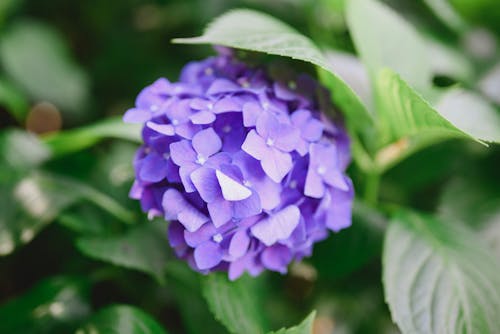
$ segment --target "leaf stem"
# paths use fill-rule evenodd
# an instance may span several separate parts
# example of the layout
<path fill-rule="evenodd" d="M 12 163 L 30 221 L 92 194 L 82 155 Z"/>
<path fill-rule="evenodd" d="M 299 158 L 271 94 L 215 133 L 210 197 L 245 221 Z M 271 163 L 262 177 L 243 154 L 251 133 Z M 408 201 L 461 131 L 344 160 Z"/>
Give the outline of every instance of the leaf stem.
<path fill-rule="evenodd" d="M 364 191 L 364 198 L 367 203 L 372 205 L 376 205 L 378 200 L 378 196 L 380 181 L 380 176 L 381 175 L 376 172 L 366 173 L 366 179 Z"/>

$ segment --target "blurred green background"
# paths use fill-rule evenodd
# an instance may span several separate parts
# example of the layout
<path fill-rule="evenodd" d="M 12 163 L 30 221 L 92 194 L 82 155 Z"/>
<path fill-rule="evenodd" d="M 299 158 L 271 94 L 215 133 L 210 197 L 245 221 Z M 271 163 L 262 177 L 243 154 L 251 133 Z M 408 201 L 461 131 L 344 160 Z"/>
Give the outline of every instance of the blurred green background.
<path fill-rule="evenodd" d="M 214 52 L 209 46 L 170 44 L 171 38 L 198 36 L 209 21 L 231 8 L 254 8 L 277 17 L 311 38 L 322 48 L 355 53 L 343 12 L 344 0 L 228 0 L 124 1 L 0 0 L 0 256 L 0 333 L 69 333 L 85 323 L 95 311 L 111 304 L 122 303 L 134 305 L 151 315 L 171 333 L 224 333 L 224 329 L 213 319 L 198 287 L 198 276 L 174 259 L 164 239 L 164 223 L 156 222 L 147 228 L 135 230 L 129 226 L 132 221 L 146 221 L 137 204 L 126 197 L 133 175 L 131 160 L 137 145 L 110 139 L 97 146 L 88 148 L 86 134 L 61 139 L 81 142 L 84 150 L 51 157 L 35 136 L 24 131 L 45 136 L 53 132 L 97 124 L 108 117 L 121 115 L 133 105 L 135 97 L 142 88 L 162 76 L 174 81 L 185 62 L 204 58 Z M 383 300 L 380 257 L 383 230 L 387 220 L 383 209 L 389 211 L 392 203 L 429 211 L 436 210 L 450 217 L 475 222 L 483 234 L 492 228 L 490 218 L 498 214 L 500 152 L 497 146 L 488 149 L 477 144 L 458 140 L 444 142 L 422 151 L 387 172 L 380 185 L 380 197 L 386 206 L 380 210 L 359 203 L 355 209 L 354 226 L 318 245 L 312 259 L 292 267 L 289 275 L 266 274 L 255 281 L 240 284 L 256 284 L 272 329 L 299 323 L 312 308 L 319 310 L 314 333 L 397 333 Z M 388 4 L 421 32 L 434 52 L 435 87 L 448 87 L 457 84 L 478 93 L 498 110 L 500 103 L 500 61 L 498 43 L 500 32 L 500 6 L 496 0 L 469 1 L 465 0 L 388 0 Z M 350 172 L 356 182 L 363 182 L 362 172 L 354 165 Z M 104 253 L 115 264 L 138 270 L 132 271 L 101 262 Z M 140 271 L 150 274 L 167 285 L 160 285 Z M 115 130 L 111 128 L 91 128 L 94 132 Z M 165 276 L 160 266 L 167 260 L 168 264 Z M 491 241 L 498 253 L 498 238 Z M 53 305 L 65 305 L 62 311 Z"/>

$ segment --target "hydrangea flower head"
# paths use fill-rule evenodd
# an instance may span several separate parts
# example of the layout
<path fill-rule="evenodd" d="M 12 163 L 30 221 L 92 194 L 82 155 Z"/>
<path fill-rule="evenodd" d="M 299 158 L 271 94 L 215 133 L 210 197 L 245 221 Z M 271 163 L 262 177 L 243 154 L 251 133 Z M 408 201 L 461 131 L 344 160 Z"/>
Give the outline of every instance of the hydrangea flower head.
<path fill-rule="evenodd" d="M 229 279 L 235 279 L 245 272 L 256 276 L 265 269 L 285 273 L 290 262 L 311 255 L 314 243 L 327 237 L 329 230 L 336 232 L 350 225 L 354 186 L 345 172 L 350 159 L 349 139 L 340 122 L 332 122 L 324 115 L 319 96 L 328 92 L 306 74 L 287 81 L 272 80 L 264 68 L 249 66 L 238 60 L 229 52 L 223 52 L 218 56 L 190 63 L 184 68 L 177 83 L 162 78 L 145 88 L 137 98 L 135 107 L 125 112 L 124 121 L 144 124 L 142 135 L 145 143 L 137 152 L 134 162 L 136 178 L 130 193 L 131 198 L 140 200 L 142 208 L 150 217 L 161 216 L 170 221 L 168 238 L 177 255 L 186 260 L 192 268 L 203 273 L 219 270 L 228 271 Z"/>

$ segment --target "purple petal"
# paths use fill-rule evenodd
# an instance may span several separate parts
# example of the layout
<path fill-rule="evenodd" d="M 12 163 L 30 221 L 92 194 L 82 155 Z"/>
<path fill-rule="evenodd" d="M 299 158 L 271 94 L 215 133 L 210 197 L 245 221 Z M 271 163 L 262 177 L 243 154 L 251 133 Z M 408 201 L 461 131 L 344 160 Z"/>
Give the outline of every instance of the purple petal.
<path fill-rule="evenodd" d="M 240 104 L 236 102 L 234 98 L 230 97 L 226 98 L 224 98 L 216 102 L 213 108 L 213 112 L 217 114 L 221 113 L 232 112 L 237 112 L 241 111 L 242 108 Z"/>
<path fill-rule="evenodd" d="M 193 232 L 190 232 L 186 230 L 182 233 L 186 243 L 191 247 L 196 247 L 201 244 L 211 239 L 213 235 L 217 233 L 215 227 L 210 223 L 206 223 L 197 230 Z"/>
<path fill-rule="evenodd" d="M 279 240 L 283 240 L 288 238 L 298 224 L 300 219 L 300 211 L 297 206 L 291 205 L 276 213 L 271 215 L 267 218 L 262 220 L 253 226 L 251 229 L 252 234 L 267 246 L 270 246 L 274 244 Z"/>
<path fill-rule="evenodd" d="M 170 246 L 175 248 L 181 245 L 185 244 L 184 237 L 184 227 L 179 223 L 175 221 L 174 221 L 169 224 L 168 231 L 168 237 Z"/>
<path fill-rule="evenodd" d="M 200 125 L 210 124 L 214 122 L 216 118 L 216 116 L 210 111 L 202 110 L 190 116 L 190 120 L 191 120 L 193 124 L 202 124 Z"/>
<path fill-rule="evenodd" d="M 216 172 L 216 176 L 219 183 L 222 194 L 225 199 L 229 201 L 238 201 L 243 200 L 251 196 L 252 193 L 250 189 L 249 189 L 230 177 L 218 170 Z"/>
<path fill-rule="evenodd" d="M 230 243 L 228 253 L 235 259 L 239 258 L 246 254 L 247 251 L 250 244 L 250 238 L 248 235 L 246 230 L 238 230 L 233 236 Z"/>
<path fill-rule="evenodd" d="M 211 104 L 213 108 L 213 102 L 210 101 L 205 99 L 197 98 L 193 98 L 190 103 L 190 107 L 195 110 L 205 110 L 210 109 L 210 107 Z"/>
<path fill-rule="evenodd" d="M 270 178 L 274 181 L 279 183 L 293 167 L 292 159 L 290 154 L 282 152 L 276 149 L 271 149 L 267 151 L 266 156 L 261 160 L 261 164 L 263 169 Z"/>
<path fill-rule="evenodd" d="M 164 107 L 166 115 L 168 116 L 172 124 L 175 126 L 184 122 L 188 121 L 189 117 L 192 112 L 190 106 L 190 99 L 183 99 L 181 100 L 175 100 L 167 106 Z"/>
<path fill-rule="evenodd" d="M 132 108 L 128 110 L 127 111 L 123 117 L 123 121 L 126 123 L 144 123 L 150 120 L 152 116 L 152 113 L 148 110 L 146 110 L 138 108 Z"/>
<path fill-rule="evenodd" d="M 194 185 L 191 179 L 191 174 L 200 167 L 200 166 L 194 163 L 187 163 L 179 168 L 179 174 L 183 187 L 184 185 L 184 189 L 187 193 L 191 193 L 196 190 Z"/>
<path fill-rule="evenodd" d="M 176 220 L 179 213 L 184 210 L 189 203 L 185 200 L 180 192 L 174 189 L 168 189 L 163 196 L 162 202 L 162 206 L 165 212 L 165 220 Z"/>
<path fill-rule="evenodd" d="M 219 264 L 221 262 L 223 254 L 222 251 L 217 243 L 212 242 L 208 242 L 204 243 L 195 248 L 194 253 L 194 257 L 196 265 L 199 270 L 204 270 L 212 268 Z"/>
<path fill-rule="evenodd" d="M 259 104 L 254 102 L 248 102 L 243 105 L 243 110 L 242 108 L 243 116 L 243 122 L 244 126 L 249 127 L 255 126 L 258 118 L 259 116 L 263 111 L 263 110 Z"/>
<path fill-rule="evenodd" d="M 221 198 L 221 188 L 218 181 L 216 177 L 216 172 L 214 169 L 202 167 L 192 172 L 190 177 L 196 189 L 203 200 L 208 203 L 212 202 L 217 199 Z"/>
<path fill-rule="evenodd" d="M 170 144 L 169 149 L 170 147 L 170 156 L 173 162 L 177 165 L 181 167 L 186 164 L 193 163 L 197 157 L 196 153 L 193 149 L 190 142 L 186 140 L 181 141 Z"/>
<path fill-rule="evenodd" d="M 292 259 L 292 254 L 289 248 L 283 245 L 274 245 L 265 249 L 262 254 L 261 257 L 262 264 L 268 269 L 276 271 L 285 274 L 287 271 L 287 267 Z"/>
<path fill-rule="evenodd" d="M 251 130 L 248 134 L 242 146 L 242 150 L 255 158 L 255 159 L 260 160 L 264 157 L 268 151 L 270 151 L 263 138 L 257 134 L 256 130 Z"/>
<path fill-rule="evenodd" d="M 311 142 L 319 140 L 322 136 L 324 127 L 322 122 L 314 118 L 311 118 L 301 129 L 301 136 L 307 140 Z"/>
<path fill-rule="evenodd" d="M 176 126 L 175 127 L 176 134 L 177 134 L 182 137 L 188 139 L 192 139 L 195 134 L 201 129 L 201 126 L 197 124 L 194 124 L 190 122 L 186 123 L 183 123 Z"/>
<path fill-rule="evenodd" d="M 133 199 L 140 199 L 142 196 L 144 188 L 141 186 L 137 180 L 134 180 L 133 184 L 129 192 L 129 197 Z"/>
<path fill-rule="evenodd" d="M 220 150 L 222 146 L 222 142 L 218 136 L 212 128 L 208 128 L 201 131 L 196 134 L 193 138 L 192 145 L 195 150 L 202 158 L 206 159 Z"/>
<path fill-rule="evenodd" d="M 167 174 L 168 168 L 168 163 L 163 157 L 156 153 L 152 152 L 143 160 L 141 168 L 139 174 L 140 179 L 147 182 L 158 182 L 164 179 Z"/>
<path fill-rule="evenodd" d="M 241 91 L 241 87 L 233 82 L 227 79 L 216 79 L 207 90 L 206 94 L 211 95 L 213 95 L 223 93 L 229 93 L 234 92 Z"/>
<path fill-rule="evenodd" d="M 274 145 L 281 150 L 285 152 L 290 152 L 294 150 L 300 137 L 300 131 L 296 128 L 292 126 L 285 124 L 280 124 L 279 128 L 277 132 L 272 134 L 272 137 L 276 139 L 274 139 Z"/>
<path fill-rule="evenodd" d="M 241 219 L 253 216 L 258 214 L 262 212 L 261 203 L 260 198 L 256 192 L 252 192 L 252 195 L 246 199 L 241 201 L 233 202 L 233 212 L 234 218 Z"/>
<path fill-rule="evenodd" d="M 205 223 L 210 220 L 209 218 L 192 206 L 190 205 L 185 207 L 187 208 L 178 214 L 178 218 L 179 222 L 183 224 L 186 229 L 191 232 L 195 231 L 201 227 Z"/>
<path fill-rule="evenodd" d="M 160 124 L 149 121 L 146 124 L 147 127 L 159 133 L 163 134 L 167 136 L 174 136 L 175 134 L 175 128 L 170 124 Z"/>
<path fill-rule="evenodd" d="M 308 170 L 305 183 L 304 194 L 311 197 L 316 198 L 322 198 L 325 192 L 325 188 L 322 177 L 317 173 L 316 167 L 310 164 Z"/>
<path fill-rule="evenodd" d="M 213 223 L 215 227 L 219 227 L 225 224 L 231 220 L 233 211 L 231 202 L 226 201 L 222 199 L 207 204 L 208 210 Z"/>
<path fill-rule="evenodd" d="M 338 170 L 335 170 L 331 169 L 324 174 L 323 177 L 324 182 L 332 186 L 341 190 L 346 191 L 350 188 L 349 187 L 344 178 L 344 176 L 342 172 Z"/>
<path fill-rule="evenodd" d="M 277 98 L 278 98 L 285 101 L 293 101 L 297 99 L 297 94 L 282 83 L 276 81 L 273 85 L 274 92 Z"/>

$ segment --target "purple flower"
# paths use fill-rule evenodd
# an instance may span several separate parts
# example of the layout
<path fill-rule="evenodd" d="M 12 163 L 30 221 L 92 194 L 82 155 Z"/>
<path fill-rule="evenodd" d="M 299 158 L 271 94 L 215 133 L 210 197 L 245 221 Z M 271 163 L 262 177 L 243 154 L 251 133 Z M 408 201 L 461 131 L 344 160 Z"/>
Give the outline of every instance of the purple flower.
<path fill-rule="evenodd" d="M 336 232 L 350 225 L 354 192 L 351 180 L 345 173 L 350 157 L 349 138 L 341 123 L 330 121 L 322 114 L 318 94 L 323 88 L 313 79 L 305 75 L 298 76 L 293 81 L 288 74 L 286 82 L 271 80 L 264 68 L 255 68 L 238 61 L 227 48 L 219 56 L 188 64 L 182 71 L 180 81 L 172 83 L 165 79 L 160 79 L 142 91 L 137 98 L 135 107 L 126 112 L 124 121 L 144 124 L 143 135 L 144 145 L 138 150 L 134 162 L 136 178 L 129 197 L 140 200 L 142 209 L 151 217 L 162 216 L 170 222 L 168 233 L 169 241 L 177 256 L 187 261 L 194 269 L 203 273 L 219 270 L 227 271 L 230 279 L 236 279 L 245 272 L 256 276 L 266 269 L 286 274 L 289 263 L 311 255 L 314 243 L 327 237 L 329 230 Z"/>

